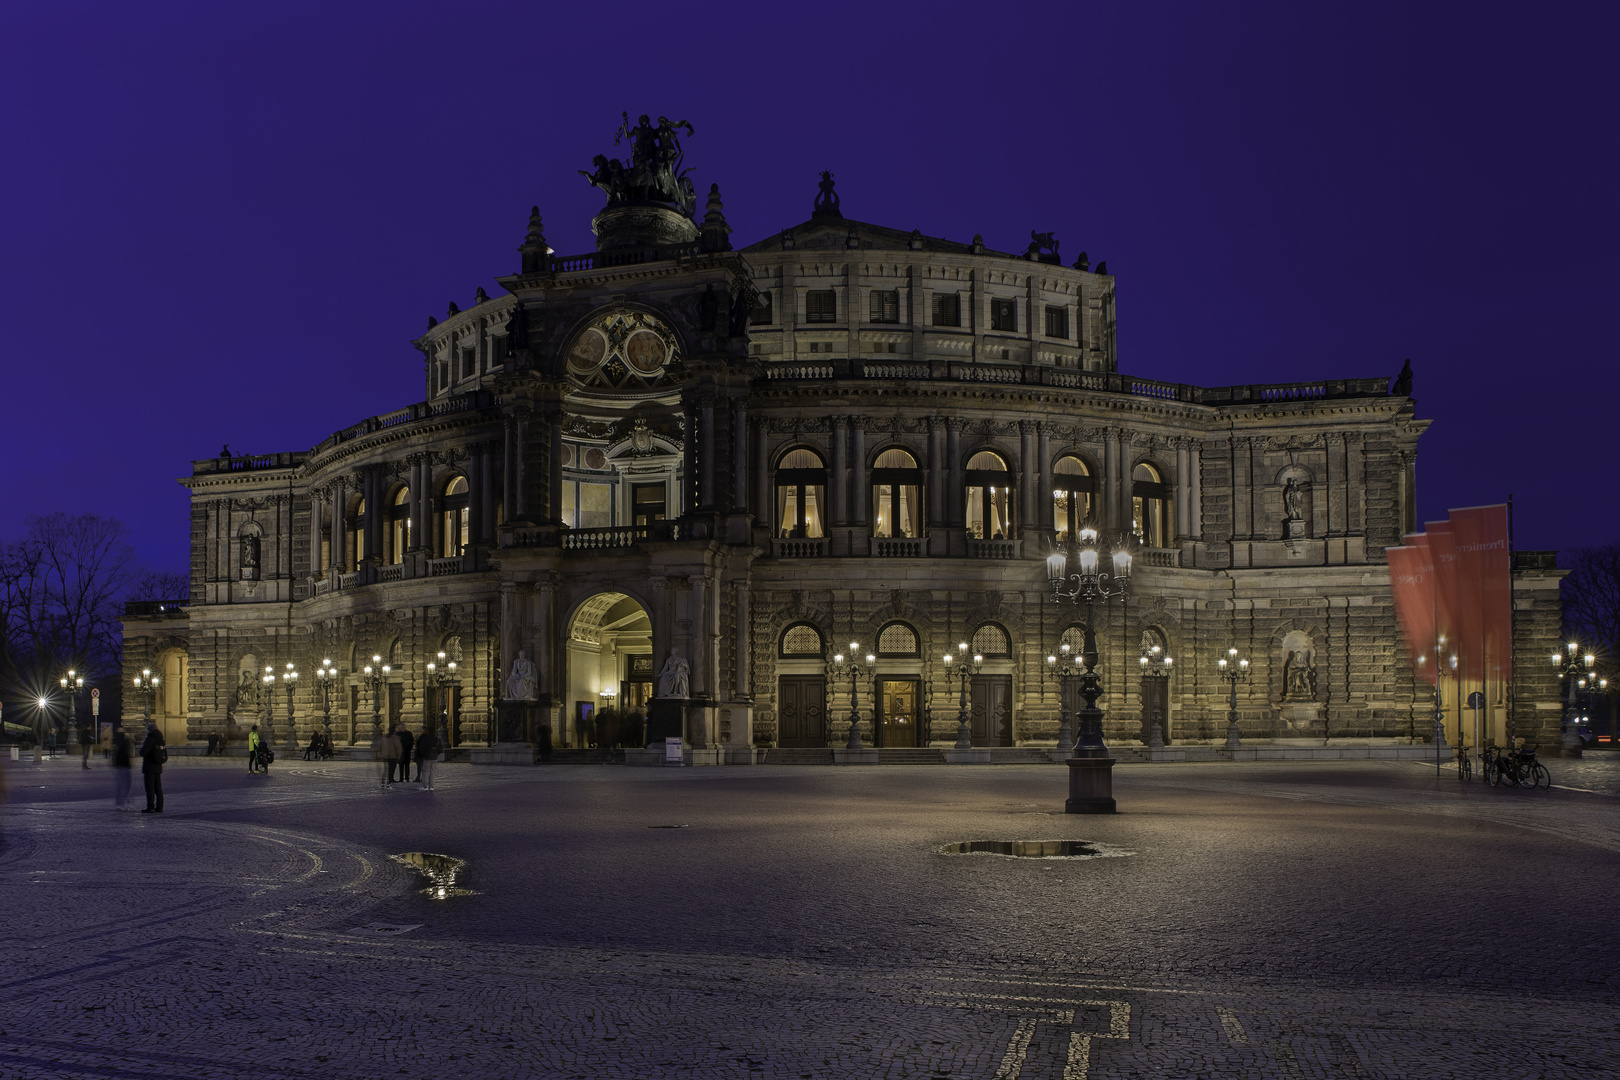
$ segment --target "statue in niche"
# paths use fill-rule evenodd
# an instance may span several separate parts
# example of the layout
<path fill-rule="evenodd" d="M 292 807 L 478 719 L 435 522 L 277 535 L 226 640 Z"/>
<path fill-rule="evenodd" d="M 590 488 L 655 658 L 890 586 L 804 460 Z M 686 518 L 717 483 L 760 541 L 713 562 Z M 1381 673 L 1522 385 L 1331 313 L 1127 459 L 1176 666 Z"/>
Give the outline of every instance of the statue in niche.
<path fill-rule="evenodd" d="M 515 701 L 535 701 L 538 696 L 538 679 L 537 670 L 533 662 L 528 659 L 525 651 L 519 651 L 512 665 L 506 685 L 506 700 Z"/>
<path fill-rule="evenodd" d="M 239 673 L 239 681 L 237 689 L 238 709 L 246 709 L 256 705 L 258 696 L 259 680 L 255 666 L 244 666 Z"/>
<path fill-rule="evenodd" d="M 1290 476 L 1286 482 L 1283 494 L 1283 499 L 1287 520 L 1292 522 L 1303 521 L 1304 517 L 1302 504 L 1303 490 L 1296 477 Z"/>
<path fill-rule="evenodd" d="M 1284 680 L 1286 697 L 1292 700 L 1315 700 L 1317 691 L 1317 684 L 1314 666 L 1314 648 L 1300 648 L 1289 651 L 1284 664 Z"/>
<path fill-rule="evenodd" d="M 247 580 L 256 579 L 258 575 L 260 548 L 260 542 L 257 535 L 249 533 L 241 536 L 240 541 L 240 566 L 242 579 Z"/>
<path fill-rule="evenodd" d="M 672 652 L 659 674 L 658 697 L 662 698 L 685 699 L 689 697 L 689 682 L 690 666 L 687 660 L 677 652 Z"/>

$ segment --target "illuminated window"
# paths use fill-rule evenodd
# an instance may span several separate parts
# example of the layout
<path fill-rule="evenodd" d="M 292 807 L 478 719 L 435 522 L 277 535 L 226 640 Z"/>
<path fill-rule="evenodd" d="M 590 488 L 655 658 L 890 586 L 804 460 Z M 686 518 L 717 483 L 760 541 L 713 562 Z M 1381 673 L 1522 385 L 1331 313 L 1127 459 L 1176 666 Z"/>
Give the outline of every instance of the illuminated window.
<path fill-rule="evenodd" d="M 811 450 L 801 448 L 789 451 L 778 463 L 775 480 L 775 513 L 776 535 L 783 538 L 820 538 L 824 536 L 823 512 L 827 481 L 825 465 L 820 456 Z"/>
<path fill-rule="evenodd" d="M 781 657 L 822 657 L 824 653 L 823 639 L 816 627 L 807 623 L 799 623 L 787 628 L 781 637 L 780 652 Z"/>
<path fill-rule="evenodd" d="M 1132 475 L 1133 530 L 1143 546 L 1153 548 L 1167 547 L 1173 535 L 1172 505 L 1168 486 L 1164 484 L 1158 470 L 1145 463 L 1136 465 Z"/>
<path fill-rule="evenodd" d="M 873 510 L 873 536 L 883 538 L 915 538 L 921 536 L 922 511 L 921 506 L 922 474 L 913 455 L 902 449 L 887 449 L 877 456 L 871 475 L 871 486 Z"/>
<path fill-rule="evenodd" d="M 1010 539 L 1012 535 L 1011 513 L 1012 499 L 1010 477 L 1005 460 L 991 451 L 981 451 L 970 457 L 965 476 L 965 525 L 969 536 L 978 539 Z"/>
<path fill-rule="evenodd" d="M 1054 526 L 1058 540 L 1071 539 L 1090 516 L 1094 482 L 1085 463 L 1076 456 L 1068 455 L 1059 459 L 1054 468 L 1053 496 L 1054 502 Z"/>

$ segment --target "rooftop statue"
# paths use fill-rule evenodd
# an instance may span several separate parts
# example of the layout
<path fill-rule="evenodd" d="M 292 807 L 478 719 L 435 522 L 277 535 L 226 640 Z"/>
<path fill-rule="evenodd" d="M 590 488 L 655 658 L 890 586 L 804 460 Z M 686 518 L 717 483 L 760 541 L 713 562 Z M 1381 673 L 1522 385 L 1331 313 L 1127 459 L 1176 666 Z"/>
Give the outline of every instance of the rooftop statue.
<path fill-rule="evenodd" d="M 690 169 L 682 169 L 683 154 L 677 134 L 683 129 L 689 138 L 695 131 L 687 121 L 672 121 L 661 115 L 655 127 L 645 113 L 632 128 L 627 111 L 615 138 L 615 146 L 628 139 L 631 153 L 628 163 L 597 154 L 593 159 L 594 172 L 579 172 L 607 195 L 609 207 L 635 202 L 654 202 L 672 204 L 688 217 L 694 213 L 696 202 L 695 189 L 687 174 Z"/>

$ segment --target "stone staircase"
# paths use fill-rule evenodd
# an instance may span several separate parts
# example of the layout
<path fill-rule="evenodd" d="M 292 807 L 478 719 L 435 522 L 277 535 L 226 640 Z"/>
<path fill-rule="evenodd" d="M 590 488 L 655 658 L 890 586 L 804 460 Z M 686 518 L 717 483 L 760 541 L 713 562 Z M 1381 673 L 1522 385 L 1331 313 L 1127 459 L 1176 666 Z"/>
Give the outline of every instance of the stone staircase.
<path fill-rule="evenodd" d="M 1044 748 L 1015 746 L 1013 747 L 991 747 L 991 764 L 1046 764 L 1051 763 Z"/>
<path fill-rule="evenodd" d="M 573 748 L 565 749 L 557 748 L 552 751 L 548 764 L 557 765 L 591 765 L 624 764 L 624 754 L 622 750 L 607 748 L 589 749 Z"/>
<path fill-rule="evenodd" d="M 770 748 L 767 752 L 764 763 L 771 765 L 832 765 L 834 761 L 832 750 L 828 748 Z"/>
<path fill-rule="evenodd" d="M 945 765 L 945 757 L 941 750 L 929 748 L 879 748 L 879 765 Z"/>

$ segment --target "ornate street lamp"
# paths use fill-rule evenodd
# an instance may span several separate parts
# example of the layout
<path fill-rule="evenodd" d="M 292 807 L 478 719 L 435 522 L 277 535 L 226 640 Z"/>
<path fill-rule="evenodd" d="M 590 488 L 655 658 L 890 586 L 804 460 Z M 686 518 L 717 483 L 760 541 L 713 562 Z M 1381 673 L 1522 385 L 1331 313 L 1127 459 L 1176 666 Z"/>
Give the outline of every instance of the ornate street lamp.
<path fill-rule="evenodd" d="M 1066 756 L 1072 747 L 1074 738 L 1071 723 L 1071 698 L 1070 693 L 1073 677 L 1081 673 L 1078 658 L 1073 654 L 1071 645 L 1065 642 L 1060 645 L 1059 655 L 1048 655 L 1047 660 L 1049 670 L 1055 673 L 1059 681 L 1060 703 L 1060 724 L 1058 732 L 1058 750 Z"/>
<path fill-rule="evenodd" d="M 330 722 L 331 692 L 338 677 L 338 672 L 329 659 L 323 659 L 316 672 L 316 676 L 322 691 L 323 717 L 323 728 L 327 749 L 331 749 Z"/>
<path fill-rule="evenodd" d="M 78 743 L 77 712 L 76 702 L 78 693 L 83 690 L 85 680 L 73 668 L 58 680 L 62 688 L 68 693 L 70 705 L 67 721 L 66 741 L 70 754 L 74 751 Z"/>
<path fill-rule="evenodd" d="M 1228 730 L 1226 748 L 1233 751 L 1242 749 L 1237 721 L 1237 685 L 1241 682 L 1246 682 L 1250 674 L 1250 663 L 1248 659 L 1239 657 L 1236 647 L 1228 649 L 1227 655 L 1218 659 L 1219 677 L 1228 683 L 1229 690 Z"/>
<path fill-rule="evenodd" d="M 863 749 L 858 708 L 858 680 L 872 671 L 875 665 L 875 656 L 870 653 L 865 654 L 865 664 L 859 662 L 859 642 L 850 642 L 850 655 L 847 661 L 843 653 L 836 654 L 829 666 L 834 678 L 849 675 L 851 682 L 850 732 L 846 749 L 857 750 Z"/>
<path fill-rule="evenodd" d="M 429 679 L 437 686 L 440 709 L 438 729 L 439 754 L 436 761 L 445 761 L 448 742 L 448 710 L 449 688 L 457 683 L 459 678 L 456 661 L 447 658 L 446 652 L 441 650 L 437 654 L 437 659 L 427 663 L 426 668 Z M 612 689 L 603 690 L 601 695 L 608 698 L 611 706 Z"/>
<path fill-rule="evenodd" d="M 960 642 L 955 656 L 948 652 L 943 655 L 947 680 L 954 677 L 960 681 L 959 713 L 957 738 L 954 749 L 967 750 L 972 748 L 968 700 L 968 689 L 971 678 L 981 672 L 983 656 L 976 654 L 969 658 L 967 654 L 968 643 Z"/>
<path fill-rule="evenodd" d="M 382 664 L 381 655 L 375 655 L 371 658 L 372 662 L 364 667 L 363 672 L 364 679 L 368 685 L 373 699 L 373 713 L 374 739 L 381 738 L 382 730 L 380 718 L 381 706 L 380 694 L 387 677 L 391 670 L 390 666 Z"/>
<path fill-rule="evenodd" d="M 143 669 L 141 673 L 133 677 L 133 685 L 135 690 L 143 695 L 143 721 L 150 718 L 152 698 L 154 693 L 160 684 L 160 677 L 152 673 L 150 669 Z"/>
<path fill-rule="evenodd" d="M 288 662 L 280 676 L 286 693 L 287 701 L 288 738 L 287 748 L 289 755 L 297 751 L 297 737 L 294 704 L 294 696 L 295 684 L 299 676 L 292 662 Z"/>
<path fill-rule="evenodd" d="M 1158 644 L 1154 644 L 1139 657 L 1139 665 L 1142 677 L 1142 694 L 1146 697 L 1150 679 L 1167 679 L 1173 665 L 1173 658 Z M 1149 747 L 1161 747 L 1163 743 L 1162 715 L 1155 710 L 1149 741 Z"/>
<path fill-rule="evenodd" d="M 1083 667 L 1081 674 L 1081 694 L 1087 704 L 1080 712 L 1080 730 L 1074 749 L 1107 755 L 1101 727 L 1102 713 L 1094 703 L 1102 692 L 1101 682 L 1094 669 L 1097 657 L 1094 623 L 1094 608 L 1099 601 L 1106 605 L 1111 599 L 1128 600 L 1132 557 L 1126 537 L 1116 543 L 1106 566 L 1099 551 L 1100 536 L 1095 528 L 1087 526 L 1079 530 L 1075 542 L 1062 544 L 1046 559 L 1053 602 L 1068 601 L 1086 606 L 1086 620 L 1080 657 Z"/>
<path fill-rule="evenodd" d="M 273 712 L 275 683 L 276 679 L 273 666 L 267 664 L 260 679 L 264 687 L 265 715 L 265 731 L 263 740 L 265 745 L 273 749 L 274 740 L 273 729 L 274 719 Z"/>
<path fill-rule="evenodd" d="M 1579 642 L 1571 641 L 1566 644 L 1567 658 L 1560 652 L 1553 652 L 1552 660 L 1561 682 L 1565 684 L 1561 696 L 1561 731 L 1566 733 L 1572 718 L 1577 724 L 1581 721 L 1582 697 L 1586 694 L 1595 691 L 1599 684 L 1595 672 L 1596 655 L 1590 651 L 1581 656 Z M 1606 689 L 1606 680 L 1602 680 L 1602 684 Z"/>

